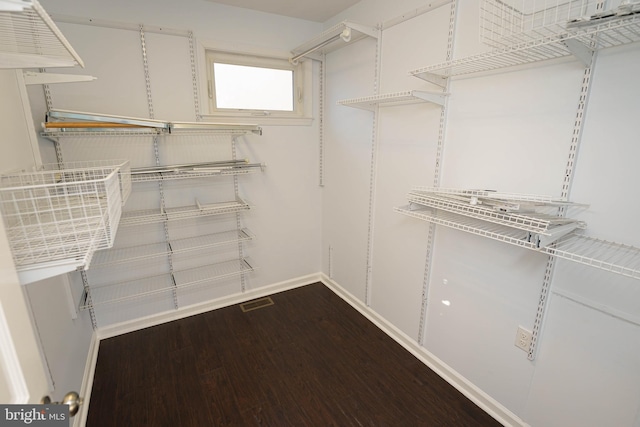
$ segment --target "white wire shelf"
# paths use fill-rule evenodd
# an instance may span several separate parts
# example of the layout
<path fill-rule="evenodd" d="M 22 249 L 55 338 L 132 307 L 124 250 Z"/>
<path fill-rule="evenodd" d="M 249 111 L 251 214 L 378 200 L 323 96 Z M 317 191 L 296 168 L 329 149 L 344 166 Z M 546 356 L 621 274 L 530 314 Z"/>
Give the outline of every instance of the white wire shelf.
<path fill-rule="evenodd" d="M 420 103 L 432 103 L 442 107 L 448 94 L 440 92 L 412 90 L 378 95 L 338 101 L 338 105 L 340 105 L 374 111 L 376 106 L 391 106 L 406 105 Z"/>
<path fill-rule="evenodd" d="M 101 137 L 152 137 L 162 135 L 163 131 L 158 129 L 142 128 L 132 128 L 130 129 L 49 129 L 45 129 L 39 134 L 42 136 L 54 142 L 62 142 L 65 138 L 82 139 Z"/>
<path fill-rule="evenodd" d="M 196 205 L 171 208 L 167 208 L 164 212 L 161 210 L 140 210 L 123 213 L 120 226 L 129 226 L 156 223 L 167 221 L 185 219 L 206 216 L 220 215 L 234 213 L 249 210 L 250 206 L 247 202 L 241 199 L 233 201 L 206 204 L 202 204 L 196 201 Z"/>
<path fill-rule="evenodd" d="M 78 65 L 84 67 L 82 60 L 51 19 L 47 13 L 36 0 L 32 0 L 23 3 L 23 10 L 11 11 L 0 11 L 0 68 L 29 68 L 70 67 Z"/>
<path fill-rule="evenodd" d="M 80 135 L 85 137 L 95 134 L 102 136 L 117 136 L 189 134 L 214 133 L 240 135 L 251 133 L 262 135 L 262 128 L 254 124 L 238 124 L 195 122 L 173 122 L 150 119 L 65 110 L 49 110 L 46 115 L 46 121 L 42 124 L 43 128 L 42 135 L 54 141 L 64 136 Z"/>
<path fill-rule="evenodd" d="M 544 247 L 539 247 L 536 242 L 530 241 L 530 234 L 522 230 L 488 222 L 448 212 L 436 211 L 423 207 L 410 206 L 393 208 L 398 213 L 432 223 L 531 250 L 636 279 L 640 279 L 640 249 L 635 247 L 584 236 L 573 232 L 559 239 L 552 245 Z"/>
<path fill-rule="evenodd" d="M 241 160 L 235 161 L 231 161 L 207 163 L 197 163 L 186 165 L 165 166 L 145 168 L 137 168 L 132 171 L 132 182 L 141 182 L 201 178 L 206 178 L 218 176 L 224 176 L 248 174 L 263 171 L 265 165 L 257 163 L 250 163 L 246 160 Z"/>
<path fill-rule="evenodd" d="M 498 192 L 493 190 L 471 189 L 444 188 L 438 187 L 433 187 L 420 186 L 414 187 L 414 191 L 422 192 L 435 193 L 443 195 L 454 195 L 468 197 L 484 198 L 491 199 L 524 202 L 550 204 L 565 204 L 567 199 L 546 195 L 515 193 L 510 193 Z"/>
<path fill-rule="evenodd" d="M 445 79 L 449 77 L 490 71 L 513 66 L 528 64 L 540 61 L 564 57 L 574 54 L 586 61 L 590 60 L 590 52 L 595 49 L 600 49 L 622 45 L 640 41 L 640 15 L 620 16 L 604 22 L 597 21 L 590 25 L 572 28 L 563 33 L 550 35 L 518 43 L 485 53 L 429 66 L 410 71 L 411 75 L 441 86 L 445 86 Z"/>
<path fill-rule="evenodd" d="M 333 51 L 367 37 L 378 38 L 379 31 L 376 27 L 359 24 L 348 21 L 344 21 L 326 30 L 317 36 L 291 50 L 291 56 L 290 61 L 294 63 L 304 57 L 309 57 L 318 60 L 322 58 L 317 54 L 325 54 Z"/>
<path fill-rule="evenodd" d="M 504 206 L 501 202 L 498 206 L 491 204 L 490 198 L 488 204 L 486 198 L 471 202 L 455 198 L 450 194 L 443 195 L 426 191 L 414 190 L 408 194 L 408 201 L 424 206 L 474 218 L 489 222 L 522 230 L 530 233 L 548 236 L 552 235 L 555 228 L 559 226 L 573 225 L 577 228 L 585 228 L 586 224 L 569 218 L 559 217 L 555 213 L 535 212 L 529 212 L 521 213 L 504 211 Z M 519 205 L 508 205 L 513 208 L 519 208 Z M 558 206 L 552 205 L 550 209 L 554 209 Z"/>
<path fill-rule="evenodd" d="M 255 270 L 250 260 L 246 259 L 238 259 L 200 267 L 193 269 L 162 275 L 126 282 L 90 288 L 88 292 L 86 290 L 81 300 L 80 309 L 84 310 L 99 306 L 152 296 L 175 291 L 199 285 L 247 274 Z"/>
<path fill-rule="evenodd" d="M 183 253 L 202 250 L 216 247 L 228 244 L 245 242 L 253 239 L 253 234 L 247 229 L 233 230 L 222 232 L 203 235 L 189 238 L 177 239 L 166 242 L 161 242 L 122 248 L 114 248 L 96 253 L 92 265 L 93 268 L 133 262 L 167 256 L 169 254 Z"/>
<path fill-rule="evenodd" d="M 480 0 L 480 38 L 483 43 L 494 47 L 498 47 L 533 39 L 546 35 L 553 35 L 565 32 L 572 27 L 591 24 L 631 14 L 640 10 L 640 2 L 636 0 L 608 0 L 604 6 L 607 10 L 599 8 L 601 0 Z"/>
<path fill-rule="evenodd" d="M 187 270 L 175 272 L 174 276 L 176 283 L 179 288 L 183 288 L 217 280 L 234 277 L 254 271 L 250 258 L 244 258 L 246 259 L 234 260 L 221 263 L 194 268 Z"/>
<path fill-rule="evenodd" d="M 13 173 L 0 176 L 0 207 L 13 257 L 18 271 L 37 270 L 45 277 L 49 277 L 47 271 L 51 273 L 66 269 L 88 268 L 94 252 L 112 246 L 120 219 L 122 206 L 118 167 L 94 167 L 86 169 L 80 169 Z"/>

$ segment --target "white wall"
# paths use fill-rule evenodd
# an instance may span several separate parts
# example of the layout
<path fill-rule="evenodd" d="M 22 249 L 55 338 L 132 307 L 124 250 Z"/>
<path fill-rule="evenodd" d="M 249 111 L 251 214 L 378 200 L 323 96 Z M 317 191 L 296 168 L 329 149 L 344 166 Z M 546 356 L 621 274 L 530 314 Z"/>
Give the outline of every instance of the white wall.
<path fill-rule="evenodd" d="M 513 344 L 517 325 L 532 329 L 546 265 L 546 256 L 438 226 L 430 276 L 424 347 L 527 423 L 536 426 L 637 426 L 640 403 L 639 367 L 640 333 L 637 281 L 566 262 L 558 262 L 536 360 L 532 362 Z M 427 105 L 380 108 L 377 123 L 377 159 L 372 246 L 367 247 L 367 233 L 370 174 L 372 113 L 335 105 L 335 100 L 373 94 L 374 43 L 370 40 L 328 55 L 328 88 L 323 231 L 323 265 L 326 272 L 330 244 L 334 280 L 365 302 L 366 250 L 373 250 L 372 280 L 369 286 L 370 307 L 417 341 L 427 242 L 427 224 L 392 213 L 392 207 L 406 204 L 405 194 L 412 186 L 433 184 L 440 109 Z M 441 178 L 443 187 L 484 188 L 509 192 L 560 195 L 582 81 L 583 67 L 575 60 L 562 60 L 484 75 L 452 79 Z M 592 205 L 582 216 L 589 224 L 587 234 L 638 246 L 640 237 L 634 224 L 640 210 L 634 187 L 640 176 L 635 160 L 639 156 L 634 120 L 638 115 L 638 88 L 629 83 L 629 77 L 638 73 L 640 50 L 637 45 L 599 53 L 571 199 Z M 410 70 L 444 61 L 449 15 L 447 6 L 382 31 L 380 94 L 409 89 L 437 90 L 426 82 L 407 76 Z M 372 25 L 399 16 L 427 3 L 364 0 L 326 24 L 345 19 Z M 461 0 L 459 6 L 454 59 L 488 50 L 478 42 L 478 1 Z"/>
<path fill-rule="evenodd" d="M 263 173 L 239 177 L 240 194 L 255 207 L 243 216 L 242 223 L 256 235 L 255 240 L 246 245 L 245 253 L 254 261 L 257 271 L 248 278 L 247 289 L 253 289 L 320 271 L 321 195 L 318 185 L 318 120 L 310 124 L 279 126 L 262 123 L 263 135 L 241 137 L 238 143 L 238 157 L 267 164 Z M 304 42 L 321 30 L 320 24 L 196 0 L 177 2 L 80 2 L 70 1 L 46 1 L 42 4 L 54 18 L 64 15 L 114 22 L 193 31 L 197 57 L 203 45 L 210 44 L 285 52 Z M 99 80 L 89 83 L 50 86 L 54 108 L 141 117 L 149 117 L 140 35 L 139 31 L 60 22 L 59 27 L 86 63 L 85 70 L 60 71 L 95 75 Z M 153 106 L 155 118 L 173 121 L 196 121 L 188 37 L 147 32 L 145 36 Z M 65 153 L 65 159 L 131 157 L 132 166 L 144 166 L 154 159 L 149 145 L 121 142 L 112 145 L 106 140 L 99 143 L 80 144 Z M 140 301 L 99 309 L 99 327 L 173 308 L 172 296 L 165 294 L 144 305 Z M 165 183 L 167 206 L 177 206 L 200 191 L 202 201 L 213 202 L 222 186 L 213 182 L 207 188 L 194 181 Z M 239 278 L 215 284 L 211 291 L 196 290 L 181 298 L 181 306 L 198 303 L 240 291 Z M 133 195 L 123 210 L 158 208 L 157 184 L 134 184 Z M 42 91 L 39 87 L 30 91 L 32 103 L 39 106 L 35 121 L 42 121 L 45 109 Z M 176 155 L 181 155 L 181 161 L 202 161 L 197 152 L 179 149 L 168 161 L 176 162 Z M 314 113 L 318 104 L 318 64 L 314 68 Z M 112 270 L 93 283 L 112 283 L 117 280 Z M 149 274 L 160 274 L 166 266 L 150 263 Z M 206 86 L 200 95 L 201 112 L 206 113 Z M 44 151 L 52 157 L 51 142 L 41 142 Z M 142 269 L 135 268 L 128 277 L 141 277 Z M 198 63 L 199 83 L 205 64 Z M 117 273 L 123 278 L 127 273 L 123 266 Z M 90 271 L 89 278 L 93 280 L 100 275 Z M 161 147 L 161 157 L 170 147 Z M 106 313 L 121 311 L 121 315 Z"/>

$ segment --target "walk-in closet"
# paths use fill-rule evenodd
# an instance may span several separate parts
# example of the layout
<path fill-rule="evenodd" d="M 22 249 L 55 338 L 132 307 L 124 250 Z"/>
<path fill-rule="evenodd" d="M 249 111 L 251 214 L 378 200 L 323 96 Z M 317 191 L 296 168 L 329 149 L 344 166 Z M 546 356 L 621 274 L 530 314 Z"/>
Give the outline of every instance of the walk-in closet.
<path fill-rule="evenodd" d="M 640 111 L 640 0 L 353 0 L 345 1 L 223 0 L 152 1 L 0 0 L 0 123 L 6 131 L 0 141 L 0 401 L 7 418 L 60 403 L 69 405 L 69 425 L 204 425 L 387 425 L 393 419 L 404 425 L 640 426 L 640 232 L 634 224 L 640 214 L 636 185 L 640 178 L 637 121 Z M 184 397 L 191 391 L 202 414 Z"/>

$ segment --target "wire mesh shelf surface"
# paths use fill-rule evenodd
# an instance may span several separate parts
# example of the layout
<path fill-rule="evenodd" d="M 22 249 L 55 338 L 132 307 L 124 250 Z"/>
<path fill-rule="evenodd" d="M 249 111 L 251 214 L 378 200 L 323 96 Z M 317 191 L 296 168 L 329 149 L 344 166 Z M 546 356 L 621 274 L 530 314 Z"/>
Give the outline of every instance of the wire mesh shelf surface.
<path fill-rule="evenodd" d="M 587 226 L 583 223 L 567 218 L 557 216 L 557 204 L 548 205 L 542 204 L 543 209 L 536 206 L 534 210 L 528 203 L 523 212 L 519 212 L 523 207 L 518 203 L 513 203 L 521 200 L 511 198 L 506 204 L 498 200 L 496 204 L 494 199 L 468 195 L 466 201 L 464 197 L 456 198 L 465 192 L 461 190 L 457 195 L 453 190 L 446 190 L 443 195 L 434 190 L 413 190 L 407 196 L 409 201 L 420 205 L 510 227 L 537 234 L 550 235 L 554 227 L 574 223 L 581 229 Z M 534 197 L 525 195 L 521 202 L 526 202 Z M 512 193 L 508 197 L 516 197 Z M 549 212 L 543 212 L 539 210 L 547 210 Z M 508 212 L 511 208 L 514 212 Z M 540 199 L 545 198 L 541 195 Z"/>
<path fill-rule="evenodd" d="M 121 215 L 121 195 L 118 177 L 119 167 L 95 167 L 93 168 L 50 171 L 26 172 L 0 175 L 0 207 L 12 252 L 18 271 L 44 263 L 66 262 L 70 259 L 78 260 L 78 267 L 90 261 L 94 250 L 112 247 Z"/>
<path fill-rule="evenodd" d="M 264 164 L 250 163 L 243 161 L 218 162 L 210 163 L 200 163 L 187 165 L 165 166 L 134 169 L 132 180 L 134 182 L 142 182 L 166 180 L 172 180 L 202 178 L 206 178 L 218 176 L 228 176 L 248 174 L 258 172 L 263 170 Z"/>
<path fill-rule="evenodd" d="M 354 107 L 373 111 L 377 105 L 384 106 L 391 106 L 430 102 L 442 106 L 444 103 L 447 94 L 440 92 L 432 92 L 413 90 L 384 94 L 338 101 L 339 105 Z"/>
<path fill-rule="evenodd" d="M 464 216 L 444 211 L 438 211 L 427 208 L 411 205 L 393 209 L 398 213 L 432 223 L 531 250 L 636 279 L 640 279 L 640 249 L 632 246 L 607 241 L 586 236 L 573 232 L 561 238 L 553 244 L 542 248 L 530 239 L 530 234 L 525 231 Z"/>
<path fill-rule="evenodd" d="M 537 39 L 543 36 L 551 36 L 561 33 L 566 33 L 572 26 L 590 23 L 617 16 L 628 16 L 635 8 L 632 2 L 627 2 L 623 0 L 609 0 L 606 5 L 606 10 L 598 8 L 602 0 L 481 0 L 480 5 L 480 38 L 482 42 L 494 47 L 503 47 L 507 45 L 533 39 Z M 636 1 L 636 5 L 640 7 L 640 2 Z"/>
<path fill-rule="evenodd" d="M 0 68 L 28 68 L 84 66 L 83 62 L 39 3 L 35 0 L 24 3 L 25 7 L 22 11 L 0 11 Z"/>
<path fill-rule="evenodd" d="M 558 34 L 544 35 L 498 48 L 492 51 L 472 56 L 432 65 L 411 71 L 410 74 L 421 79 L 441 84 L 442 79 L 453 76 L 477 73 L 564 57 L 572 55 L 571 42 L 576 42 L 588 50 L 594 50 L 618 46 L 640 41 L 640 15 L 635 14 L 624 16 L 617 16 L 605 21 L 595 21 L 589 25 L 577 26 Z"/>
<path fill-rule="evenodd" d="M 56 140 L 65 136 L 90 136 L 94 134 L 102 136 L 171 135 L 223 134 L 228 135 L 241 135 L 251 133 L 262 135 L 262 130 L 260 126 L 253 124 L 241 124 L 194 122 L 173 122 L 133 117 L 110 115 L 99 113 L 82 112 L 65 110 L 49 110 L 46 116 L 46 120 L 43 124 L 43 136 Z"/>
<path fill-rule="evenodd" d="M 156 223 L 173 220 L 185 219 L 206 216 L 229 214 L 244 211 L 250 209 L 250 205 L 241 199 L 233 201 L 205 204 L 200 204 L 197 201 L 196 205 L 167 208 L 164 211 L 160 210 L 140 210 L 123 213 L 121 223 L 122 226 L 127 226 Z"/>
<path fill-rule="evenodd" d="M 254 268 L 249 259 L 243 258 L 204 266 L 188 270 L 126 282 L 95 287 L 85 290 L 80 309 L 89 309 L 97 306 L 117 303 L 129 300 L 142 298 L 174 291 L 238 276 L 253 272 Z"/>
<path fill-rule="evenodd" d="M 251 240 L 254 236 L 246 229 L 235 229 L 228 231 L 209 234 L 193 237 L 178 239 L 173 239 L 168 242 L 160 242 L 134 246 L 118 248 L 113 248 L 97 253 L 92 264 L 92 268 L 132 262 L 166 256 L 172 254 L 196 251 L 219 246 Z"/>

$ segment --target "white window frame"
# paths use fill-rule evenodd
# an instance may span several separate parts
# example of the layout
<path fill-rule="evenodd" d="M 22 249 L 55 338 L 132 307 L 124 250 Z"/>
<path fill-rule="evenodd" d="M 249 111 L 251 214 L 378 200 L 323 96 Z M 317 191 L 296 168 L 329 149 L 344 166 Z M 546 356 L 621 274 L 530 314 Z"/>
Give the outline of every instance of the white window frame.
<path fill-rule="evenodd" d="M 290 53 L 244 46 L 226 46 L 210 42 L 200 43 L 199 56 L 205 67 L 202 67 L 200 91 L 203 102 L 200 103 L 201 114 L 203 121 L 223 121 L 229 123 L 255 123 L 261 125 L 310 125 L 312 121 L 312 61 L 302 61 L 295 65 L 291 64 L 288 60 Z M 213 62 L 251 66 L 292 70 L 294 74 L 294 111 L 216 109 L 215 102 L 215 87 L 213 79 Z"/>

